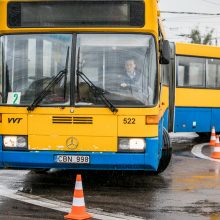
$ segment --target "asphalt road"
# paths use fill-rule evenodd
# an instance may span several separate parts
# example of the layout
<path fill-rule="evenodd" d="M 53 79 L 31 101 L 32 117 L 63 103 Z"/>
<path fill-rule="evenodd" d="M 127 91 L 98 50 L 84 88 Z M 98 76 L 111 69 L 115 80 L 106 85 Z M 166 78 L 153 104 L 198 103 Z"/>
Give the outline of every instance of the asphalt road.
<path fill-rule="evenodd" d="M 90 212 L 94 214 L 94 219 L 112 220 L 123 219 L 136 220 L 141 219 L 186 220 L 184 219 L 213 220 L 220 219 L 220 163 L 214 161 L 201 159 L 192 154 L 191 150 L 194 145 L 207 141 L 208 140 L 201 140 L 193 134 L 186 137 L 179 135 L 173 135 L 172 139 L 174 150 L 172 161 L 167 170 L 162 174 L 158 176 L 150 175 L 144 172 L 116 172 L 104 171 L 100 172 L 90 171 L 85 171 L 81 172 L 82 176 L 86 205 Z M 0 170 L 0 219 L 4 220 L 6 219 L 21 220 L 28 219 L 33 220 L 38 219 L 62 219 L 71 207 L 72 197 L 75 181 L 76 172 L 72 171 L 63 171 L 51 170 L 50 172 L 39 174 L 25 170 Z M 210 150 L 209 146 L 204 146 L 203 153 L 209 156 Z"/>

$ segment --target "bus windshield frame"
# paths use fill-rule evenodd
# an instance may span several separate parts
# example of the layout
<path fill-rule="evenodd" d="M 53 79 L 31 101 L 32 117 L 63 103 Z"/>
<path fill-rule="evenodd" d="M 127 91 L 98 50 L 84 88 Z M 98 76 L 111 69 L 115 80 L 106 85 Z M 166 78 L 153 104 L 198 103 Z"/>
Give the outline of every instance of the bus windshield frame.
<path fill-rule="evenodd" d="M 77 69 L 82 72 L 101 90 L 109 101 L 117 107 L 150 107 L 155 106 L 158 99 L 158 69 L 156 45 L 154 37 L 150 34 L 124 33 L 86 33 L 77 34 L 71 33 L 43 33 L 39 34 L 2 35 L 0 39 L 2 56 L 0 56 L 2 76 L 2 88 L 0 104 L 14 106 L 29 106 L 50 81 L 57 73 L 65 68 L 66 60 L 66 53 L 68 46 L 72 52 L 69 56 L 67 75 L 64 87 L 64 79 L 60 81 L 53 87 L 49 93 L 38 105 L 51 107 L 60 106 L 78 106 L 101 107 L 105 106 L 99 96 L 91 92 L 87 85 L 80 80 L 77 76 Z M 125 70 L 126 62 L 134 63 L 136 74 L 141 74 L 141 78 L 137 77 L 143 87 L 131 90 L 131 85 L 128 86 L 127 76 Z M 107 76 L 107 62 L 109 67 L 112 71 Z M 111 83 L 107 88 L 103 83 Z M 129 92 L 135 93 L 132 95 L 128 95 Z M 17 79 L 17 84 L 12 81 Z M 14 96 L 17 100 L 17 102 L 13 100 Z M 77 45 L 72 45 L 74 41 Z M 135 77 L 133 79 L 129 81 L 135 81 Z M 14 84 L 12 89 L 10 84 Z M 59 92 L 62 96 L 57 96 Z M 37 72 L 41 74 L 40 78 Z M 39 43 L 36 39 L 40 39 Z M 73 89 L 74 93 L 70 91 Z"/>

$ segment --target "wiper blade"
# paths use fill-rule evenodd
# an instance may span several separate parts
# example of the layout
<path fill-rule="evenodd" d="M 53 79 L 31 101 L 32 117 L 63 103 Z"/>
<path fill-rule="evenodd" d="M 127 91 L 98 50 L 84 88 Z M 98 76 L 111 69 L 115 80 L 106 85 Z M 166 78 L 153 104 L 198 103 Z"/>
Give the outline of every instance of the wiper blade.
<path fill-rule="evenodd" d="M 50 93 L 52 87 L 58 83 L 60 82 L 60 81 L 66 73 L 67 72 L 64 68 L 64 70 L 60 71 L 49 83 L 41 92 L 35 99 L 30 106 L 27 107 L 28 112 L 29 111 L 33 111 L 38 104 Z"/>
<path fill-rule="evenodd" d="M 60 82 L 65 75 L 64 86 L 64 93 L 65 93 L 66 88 L 66 84 L 65 86 L 67 80 L 66 80 L 68 69 L 69 52 L 69 48 L 68 46 L 66 60 L 65 69 L 60 71 L 48 84 L 34 100 L 31 105 L 27 107 L 28 112 L 29 111 L 33 111 L 38 104 L 50 93 L 51 89 L 52 88 Z M 64 94 L 64 98 L 65 98 L 65 94 Z"/>
<path fill-rule="evenodd" d="M 91 89 L 92 92 L 95 97 L 100 97 L 101 99 L 113 113 L 117 113 L 118 111 L 118 109 L 106 98 L 104 94 L 105 92 L 104 90 L 98 87 L 92 82 L 91 81 L 85 74 L 77 69 L 77 76 L 81 78 Z"/>

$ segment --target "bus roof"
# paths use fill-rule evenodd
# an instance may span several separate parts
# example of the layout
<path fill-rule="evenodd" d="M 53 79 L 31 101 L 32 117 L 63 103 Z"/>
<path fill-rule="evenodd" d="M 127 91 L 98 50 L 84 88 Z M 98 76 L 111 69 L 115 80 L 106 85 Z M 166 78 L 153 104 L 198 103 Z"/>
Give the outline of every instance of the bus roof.
<path fill-rule="evenodd" d="M 176 42 L 176 55 L 185 55 L 192 56 L 203 57 L 220 58 L 220 47 L 207 45 L 196 44 L 182 43 L 178 42 L 177 44 Z"/>

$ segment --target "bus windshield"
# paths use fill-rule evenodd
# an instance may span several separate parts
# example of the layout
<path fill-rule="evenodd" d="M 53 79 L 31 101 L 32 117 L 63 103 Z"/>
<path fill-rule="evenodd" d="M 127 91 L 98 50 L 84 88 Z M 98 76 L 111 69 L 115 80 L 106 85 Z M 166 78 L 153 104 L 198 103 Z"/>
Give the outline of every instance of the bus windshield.
<path fill-rule="evenodd" d="M 132 34 L 79 34 L 77 38 L 77 50 L 76 63 L 77 71 L 82 73 L 97 87 L 103 90 L 106 97 L 113 105 L 132 106 L 154 105 L 156 100 L 157 88 L 157 69 L 156 54 L 154 38 L 150 35 Z M 88 84 L 81 79 L 79 75 L 76 78 L 77 95 L 76 104 L 82 105 L 85 104 L 89 105 L 102 104 L 99 96 L 94 93 Z"/>
<path fill-rule="evenodd" d="M 59 72 L 66 69 L 65 77 L 63 77 L 54 84 L 43 98 L 38 101 L 39 105 L 61 105 L 70 106 L 70 99 L 74 100 L 75 105 L 90 106 L 103 106 L 103 96 L 111 105 L 118 106 L 153 106 L 157 100 L 157 63 L 155 43 L 153 36 L 142 34 L 81 34 L 75 35 L 71 34 L 22 34 L 20 35 L 14 35 L 2 36 L 1 40 L 2 50 L 2 70 L 3 87 L 1 104 L 29 106 L 48 86 L 56 77 Z M 73 66 L 74 61 L 72 57 L 76 57 L 75 67 L 75 77 L 71 77 L 74 71 L 70 72 L 71 66 Z M 84 74 L 92 84 L 87 84 L 78 73 Z M 73 39 L 76 36 L 76 45 L 72 45 Z M 74 93 L 70 93 L 70 88 L 74 89 Z M 70 50 L 69 56 L 66 55 L 68 50 Z M 75 87 L 73 81 L 70 80 L 75 78 Z M 98 89 L 91 88 L 92 85 Z M 73 53 L 76 47 L 75 56 Z M 75 94 L 71 98 L 70 94 Z"/>
<path fill-rule="evenodd" d="M 58 73 L 64 69 L 65 69 L 67 52 L 68 48 L 71 48 L 72 38 L 72 34 L 30 34 L 26 35 L 15 35 L 3 36 L 2 40 L 3 44 L 3 55 L 4 59 L 3 64 L 4 79 L 3 88 L 3 103 L 13 105 L 30 105 L 33 101 Z M 41 104 L 49 105 L 60 104 L 69 105 L 69 94 L 70 64 L 67 69 L 66 79 L 64 76 L 54 87 L 53 86 L 46 97 L 42 100 Z M 69 57 L 69 64 L 70 62 L 70 55 Z"/>

